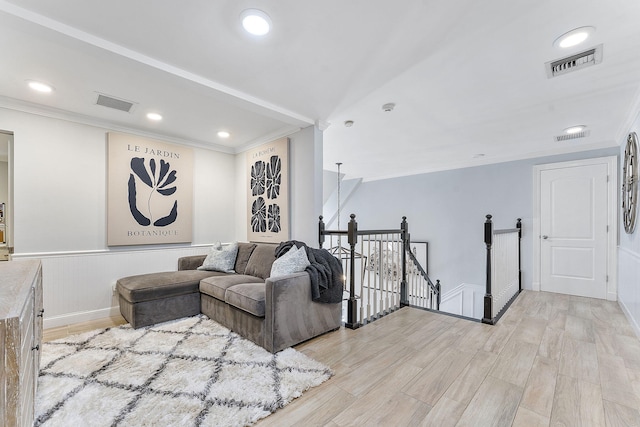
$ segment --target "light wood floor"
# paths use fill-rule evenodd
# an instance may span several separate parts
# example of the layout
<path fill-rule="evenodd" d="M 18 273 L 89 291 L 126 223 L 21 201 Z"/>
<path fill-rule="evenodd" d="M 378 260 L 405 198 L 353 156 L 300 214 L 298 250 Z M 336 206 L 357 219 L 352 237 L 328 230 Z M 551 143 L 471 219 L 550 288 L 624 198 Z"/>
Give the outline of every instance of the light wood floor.
<path fill-rule="evenodd" d="M 541 292 L 524 292 L 495 327 L 416 309 L 404 308 L 358 330 L 342 329 L 297 346 L 299 350 L 331 367 L 335 373 L 334 377 L 258 423 L 257 427 L 278 426 L 475 426 L 640 426 L 640 343 L 617 303 Z M 54 332 L 47 331 L 46 338 Z"/>
<path fill-rule="evenodd" d="M 122 316 L 116 316 L 85 322 L 78 324 L 64 326 L 46 329 L 43 332 L 43 341 L 46 342 L 66 337 L 72 335 L 97 329 L 108 328 L 122 325 L 128 323 Z"/>
<path fill-rule="evenodd" d="M 354 426 L 581 426 L 640 426 L 640 342 L 617 303 L 541 292 L 524 292 L 495 327 L 406 307 L 356 331 L 343 329 L 300 345 L 297 349 L 330 366 L 336 375 L 320 386 L 310 390 L 297 400 L 258 423 L 259 427 L 301 425 Z"/>

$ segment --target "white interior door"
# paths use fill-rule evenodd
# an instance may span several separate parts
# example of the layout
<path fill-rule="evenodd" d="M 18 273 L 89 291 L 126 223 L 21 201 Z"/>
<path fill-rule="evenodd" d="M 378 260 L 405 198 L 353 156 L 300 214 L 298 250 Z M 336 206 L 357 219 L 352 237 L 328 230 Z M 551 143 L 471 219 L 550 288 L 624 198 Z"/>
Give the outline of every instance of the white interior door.
<path fill-rule="evenodd" d="M 608 163 L 600 163 L 547 169 L 540 171 L 540 289 L 546 291 L 603 299 L 607 299 L 608 263 Z"/>

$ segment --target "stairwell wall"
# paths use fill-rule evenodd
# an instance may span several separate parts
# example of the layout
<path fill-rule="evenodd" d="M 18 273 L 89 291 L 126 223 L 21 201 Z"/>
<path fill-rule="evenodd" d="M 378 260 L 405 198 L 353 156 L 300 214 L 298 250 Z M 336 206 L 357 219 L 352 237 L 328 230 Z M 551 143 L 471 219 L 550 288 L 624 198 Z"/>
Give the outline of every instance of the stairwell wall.
<path fill-rule="evenodd" d="M 522 279 L 524 288 L 531 289 L 532 284 L 533 240 L 532 232 L 533 204 L 533 165 L 580 159 L 617 155 L 619 150 L 615 147 L 585 152 L 543 157 L 383 180 L 363 182 L 342 209 L 340 223 L 347 224 L 350 213 L 355 213 L 359 230 L 387 228 L 400 224 L 402 216 L 407 216 L 412 241 L 429 241 L 429 274 L 432 280 L 440 279 L 444 293 L 464 283 L 485 285 L 486 247 L 483 240 L 483 225 L 486 213 L 493 215 L 494 229 L 515 228 L 516 218 L 522 218 L 523 226 L 522 253 Z"/>

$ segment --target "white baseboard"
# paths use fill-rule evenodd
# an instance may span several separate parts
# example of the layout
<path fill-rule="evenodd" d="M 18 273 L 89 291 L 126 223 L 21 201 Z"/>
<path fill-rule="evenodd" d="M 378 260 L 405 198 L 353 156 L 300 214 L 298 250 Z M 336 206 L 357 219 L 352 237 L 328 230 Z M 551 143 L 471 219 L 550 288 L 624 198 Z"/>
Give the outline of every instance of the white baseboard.
<path fill-rule="evenodd" d="M 628 309 L 622 300 L 618 300 L 618 303 L 633 329 L 637 337 L 640 339 L 640 326 L 633 317 Z"/>
<path fill-rule="evenodd" d="M 541 287 L 540 284 L 540 282 L 532 282 L 532 289 L 533 291 L 537 291 L 539 292 Z"/>
<path fill-rule="evenodd" d="M 119 315 L 120 311 L 118 306 L 113 306 L 108 308 L 90 311 L 70 313 L 58 316 L 47 318 L 46 316 L 43 321 L 43 328 L 46 329 L 65 326 L 84 322 L 106 318 Z"/>

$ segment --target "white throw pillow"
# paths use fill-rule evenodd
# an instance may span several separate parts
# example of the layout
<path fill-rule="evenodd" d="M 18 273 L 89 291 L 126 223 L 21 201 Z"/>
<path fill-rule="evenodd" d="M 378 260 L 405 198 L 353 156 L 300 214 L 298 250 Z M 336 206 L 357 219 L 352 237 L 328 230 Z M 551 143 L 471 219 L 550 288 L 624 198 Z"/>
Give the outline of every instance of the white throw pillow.
<path fill-rule="evenodd" d="M 223 247 L 220 242 L 216 242 L 211 248 L 210 252 L 207 256 L 202 265 L 203 266 L 198 267 L 198 270 L 218 271 L 228 273 L 235 273 L 234 268 L 238 250 L 238 243 L 235 242 Z"/>
<path fill-rule="evenodd" d="M 273 262 L 270 274 L 270 277 L 277 277 L 295 273 L 304 271 L 310 264 L 304 247 L 297 248 L 294 244 L 287 253 L 278 258 Z"/>

